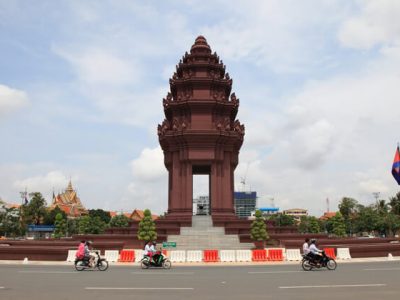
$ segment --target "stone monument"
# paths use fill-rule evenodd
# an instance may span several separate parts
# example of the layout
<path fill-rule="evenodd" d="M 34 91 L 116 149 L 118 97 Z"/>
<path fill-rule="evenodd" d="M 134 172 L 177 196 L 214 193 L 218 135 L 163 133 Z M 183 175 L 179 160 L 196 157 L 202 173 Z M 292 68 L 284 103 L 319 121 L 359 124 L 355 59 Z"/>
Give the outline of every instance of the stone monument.
<path fill-rule="evenodd" d="M 209 176 L 209 212 L 213 218 L 235 218 L 233 197 L 234 191 L 234 171 L 238 163 L 239 151 L 243 142 L 244 132 L 244 126 L 236 118 L 240 101 L 232 91 L 232 80 L 226 71 L 225 66 L 216 53 L 212 53 L 211 49 L 206 40 L 203 36 L 198 36 L 191 48 L 190 53 L 186 52 L 176 67 L 176 71 L 170 80 L 170 91 L 163 100 L 165 119 L 158 127 L 159 142 L 164 153 L 164 162 L 169 174 L 168 195 L 168 217 L 183 220 L 191 219 L 193 208 L 193 175 L 201 174 Z"/>

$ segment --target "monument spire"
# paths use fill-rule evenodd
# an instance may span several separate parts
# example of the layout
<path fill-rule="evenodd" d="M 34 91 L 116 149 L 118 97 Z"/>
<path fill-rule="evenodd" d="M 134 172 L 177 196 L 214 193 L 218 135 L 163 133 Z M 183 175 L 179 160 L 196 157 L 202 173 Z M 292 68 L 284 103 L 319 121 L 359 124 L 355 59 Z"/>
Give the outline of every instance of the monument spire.
<path fill-rule="evenodd" d="M 233 173 L 238 163 L 238 155 L 244 138 L 244 126 L 236 118 L 240 101 L 232 91 L 232 81 L 218 55 L 212 51 L 205 37 L 200 35 L 196 39 L 190 50 L 190 54 L 186 52 L 176 67 L 176 71 L 170 80 L 170 91 L 163 100 L 165 119 L 158 127 L 159 141 L 165 156 L 164 162 L 169 174 L 168 215 L 191 218 L 193 201 L 193 175 L 200 174 L 209 175 L 210 180 L 210 211 L 213 216 L 234 216 L 233 186 L 234 178 Z"/>

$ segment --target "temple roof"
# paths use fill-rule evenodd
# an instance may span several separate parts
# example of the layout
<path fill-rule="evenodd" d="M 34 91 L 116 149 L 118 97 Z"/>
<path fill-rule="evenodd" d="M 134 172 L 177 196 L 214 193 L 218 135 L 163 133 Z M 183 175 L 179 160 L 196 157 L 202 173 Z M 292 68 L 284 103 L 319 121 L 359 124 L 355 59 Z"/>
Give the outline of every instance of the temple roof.
<path fill-rule="evenodd" d="M 88 212 L 87 211 L 81 202 L 79 197 L 78 197 L 76 192 L 73 188 L 71 181 L 69 181 L 69 183 L 64 193 L 60 193 L 57 195 L 53 195 L 53 201 L 51 207 L 51 208 L 55 208 L 57 206 L 65 212 L 68 216 L 73 217 L 77 217 L 81 215 L 81 214 L 85 214 Z"/>

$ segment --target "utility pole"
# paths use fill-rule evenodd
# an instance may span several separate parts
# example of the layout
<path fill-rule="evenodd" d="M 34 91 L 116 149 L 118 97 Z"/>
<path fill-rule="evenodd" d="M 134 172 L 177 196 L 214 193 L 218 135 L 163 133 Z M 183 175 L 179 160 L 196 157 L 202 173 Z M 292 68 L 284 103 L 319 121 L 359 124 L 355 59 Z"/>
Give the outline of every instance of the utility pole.
<path fill-rule="evenodd" d="M 372 193 L 374 198 L 375 198 L 376 202 L 377 205 L 378 201 L 378 200 L 380 196 L 380 192 L 374 192 Z"/>
<path fill-rule="evenodd" d="M 330 212 L 330 207 L 329 206 L 330 202 L 329 204 L 329 198 L 326 198 L 327 214 L 328 213 Z"/>

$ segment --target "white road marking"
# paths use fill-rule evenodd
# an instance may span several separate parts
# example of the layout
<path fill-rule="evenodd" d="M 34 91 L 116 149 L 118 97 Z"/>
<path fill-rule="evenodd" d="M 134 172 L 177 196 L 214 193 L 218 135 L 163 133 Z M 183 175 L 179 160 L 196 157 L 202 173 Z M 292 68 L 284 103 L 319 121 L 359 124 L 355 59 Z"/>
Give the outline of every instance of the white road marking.
<path fill-rule="evenodd" d="M 353 285 L 324 285 L 306 286 L 281 286 L 278 288 L 283 289 L 298 289 L 317 288 L 343 288 L 352 287 L 350 288 L 357 287 L 383 287 L 387 285 L 385 284 L 355 284 Z"/>
<path fill-rule="evenodd" d="M 81 272 L 73 271 L 18 271 L 18 273 L 29 273 L 46 274 L 78 274 Z"/>
<path fill-rule="evenodd" d="M 0 289 L 5 289 L 5 287 L 0 287 Z"/>
<path fill-rule="evenodd" d="M 389 271 L 400 270 L 400 268 L 377 268 L 373 269 L 364 269 L 364 271 Z"/>
<path fill-rule="evenodd" d="M 131 274 L 146 275 L 163 275 L 161 276 L 168 275 L 191 275 L 195 274 L 192 272 L 171 272 L 167 273 L 163 272 L 149 272 L 143 271 L 145 272 L 131 272 Z"/>
<path fill-rule="evenodd" d="M 302 273 L 305 271 L 260 271 L 258 272 L 248 272 L 248 274 L 270 274 L 287 273 Z"/>
<path fill-rule="evenodd" d="M 166 288 L 158 287 L 160 288 L 154 287 L 112 287 L 87 287 L 84 289 L 89 290 L 194 290 L 194 288 Z"/>

